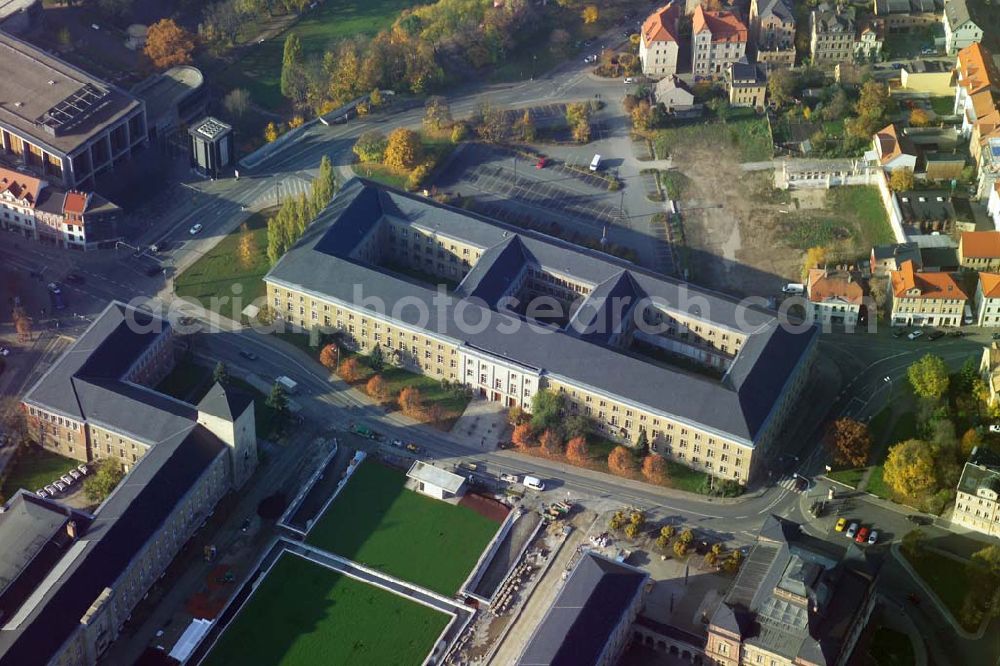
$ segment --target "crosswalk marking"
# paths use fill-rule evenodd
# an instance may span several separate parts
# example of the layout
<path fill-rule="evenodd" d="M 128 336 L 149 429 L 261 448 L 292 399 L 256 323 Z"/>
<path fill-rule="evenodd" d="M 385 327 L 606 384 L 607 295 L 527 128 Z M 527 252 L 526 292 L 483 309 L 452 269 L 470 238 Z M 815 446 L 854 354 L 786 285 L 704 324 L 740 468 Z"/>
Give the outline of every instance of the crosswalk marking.
<path fill-rule="evenodd" d="M 777 483 L 778 486 L 792 492 L 803 492 L 796 488 L 796 478 L 790 475 L 784 475 Z"/>

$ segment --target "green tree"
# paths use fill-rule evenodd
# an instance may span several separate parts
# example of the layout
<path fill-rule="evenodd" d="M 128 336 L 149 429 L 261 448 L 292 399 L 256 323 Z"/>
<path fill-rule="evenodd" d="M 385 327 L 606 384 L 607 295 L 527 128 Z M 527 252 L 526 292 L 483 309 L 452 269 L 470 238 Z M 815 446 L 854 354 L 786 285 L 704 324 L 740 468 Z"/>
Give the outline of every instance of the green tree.
<path fill-rule="evenodd" d="M 380 345 L 377 342 L 368 358 L 369 365 L 376 373 L 381 371 L 384 366 L 384 354 Z"/>
<path fill-rule="evenodd" d="M 922 398 L 937 400 L 947 392 L 949 384 L 949 377 L 947 367 L 944 361 L 941 357 L 931 354 L 927 354 L 907 368 L 907 374 L 912 387 L 916 395 Z"/>
<path fill-rule="evenodd" d="M 531 410 L 531 426 L 538 430 L 559 428 L 564 404 L 564 396 L 560 393 L 555 392 L 548 389 L 541 389 L 532 397 Z"/>
<path fill-rule="evenodd" d="M 633 539 L 637 538 L 641 531 L 640 526 L 634 523 L 630 523 L 625 526 L 624 530 L 625 534 L 628 538 Z"/>
<path fill-rule="evenodd" d="M 298 104 L 304 100 L 307 89 L 307 78 L 305 73 L 303 52 L 301 43 L 296 33 L 292 32 L 285 38 L 281 73 L 280 88 L 282 95 Z"/>
<path fill-rule="evenodd" d="M 430 96 L 425 104 L 425 111 L 423 122 L 428 128 L 439 130 L 448 127 L 452 122 L 452 118 L 450 108 L 446 98 L 441 96 Z"/>
<path fill-rule="evenodd" d="M 96 463 L 97 469 L 90 473 L 84 483 L 84 491 L 88 499 L 97 503 L 101 502 L 109 496 L 124 476 L 124 472 L 119 461 L 112 458 L 105 458 Z"/>
<path fill-rule="evenodd" d="M 642 451 L 647 450 L 649 446 L 648 437 L 645 428 L 642 428 L 639 432 L 636 442 L 636 448 Z"/>
<path fill-rule="evenodd" d="M 361 161 L 366 162 L 374 162 L 379 163 L 383 161 L 387 145 L 387 139 L 382 133 L 374 130 L 370 130 L 363 133 L 359 136 L 352 149 Z"/>
<path fill-rule="evenodd" d="M 781 68 L 769 73 L 768 80 L 768 90 L 771 101 L 780 106 L 787 104 L 793 100 L 797 83 L 796 74 L 793 70 Z"/>
<path fill-rule="evenodd" d="M 226 364 L 222 361 L 218 361 L 213 370 L 213 374 L 212 376 L 213 382 L 221 384 L 225 386 L 229 384 L 230 378 L 229 372 Z"/>
<path fill-rule="evenodd" d="M 330 158 L 325 154 L 321 160 L 317 174 L 311 185 L 311 196 L 313 207 L 317 212 L 323 210 L 333 198 L 336 192 L 336 179 Z"/>
<path fill-rule="evenodd" d="M 287 416 L 288 406 L 288 400 L 286 392 L 283 386 L 275 382 L 272 386 L 270 393 L 266 400 L 265 404 L 269 407 L 281 417 Z"/>
<path fill-rule="evenodd" d="M 890 447 L 883 469 L 883 479 L 892 490 L 908 498 L 919 498 L 935 488 L 936 480 L 935 460 L 930 445 L 923 440 L 910 439 Z"/>
<path fill-rule="evenodd" d="M 535 141 L 537 132 L 533 118 L 531 114 L 530 110 L 526 109 L 521 117 L 517 122 L 515 126 L 515 130 L 520 139 L 525 142 L 530 143 Z"/>

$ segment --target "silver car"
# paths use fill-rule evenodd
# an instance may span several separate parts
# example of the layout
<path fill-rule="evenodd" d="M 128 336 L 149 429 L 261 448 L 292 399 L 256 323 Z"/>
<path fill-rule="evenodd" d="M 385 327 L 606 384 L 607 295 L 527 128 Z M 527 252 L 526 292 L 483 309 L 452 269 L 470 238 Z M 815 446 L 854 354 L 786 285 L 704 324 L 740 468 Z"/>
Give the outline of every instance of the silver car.
<path fill-rule="evenodd" d="M 850 539 L 853 539 L 856 535 L 859 528 L 859 524 L 853 521 L 849 526 L 846 532 L 846 536 Z"/>

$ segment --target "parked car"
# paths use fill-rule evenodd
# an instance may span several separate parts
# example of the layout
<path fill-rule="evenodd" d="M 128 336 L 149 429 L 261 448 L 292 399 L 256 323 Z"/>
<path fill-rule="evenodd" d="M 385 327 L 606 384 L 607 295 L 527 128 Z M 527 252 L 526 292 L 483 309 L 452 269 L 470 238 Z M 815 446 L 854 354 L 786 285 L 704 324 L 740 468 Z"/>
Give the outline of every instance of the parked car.
<path fill-rule="evenodd" d="M 876 545 L 878 538 L 878 533 L 876 530 L 872 530 L 869 536 L 867 541 L 868 545 Z"/>
<path fill-rule="evenodd" d="M 406 450 L 410 452 L 415 454 L 419 454 L 423 452 L 423 448 L 415 443 L 413 442 L 408 442 L 405 446 Z"/>
<path fill-rule="evenodd" d="M 402 440 L 398 439 L 393 439 L 390 444 L 394 447 L 399 448 L 403 448 L 404 444 Z"/>
<path fill-rule="evenodd" d="M 923 336 L 923 332 L 919 330 L 915 330 L 908 334 L 907 339 L 913 341 Z"/>
<path fill-rule="evenodd" d="M 1000 340 L 1000 332 L 996 332 L 992 334 L 992 339 L 995 340 Z"/>
<path fill-rule="evenodd" d="M 544 169 L 548 164 L 550 160 L 546 157 L 542 157 L 536 162 L 535 167 L 537 169 Z"/>
<path fill-rule="evenodd" d="M 241 350 L 237 353 L 243 358 L 250 361 L 256 361 L 259 357 L 254 353 L 250 351 L 246 350 Z"/>
<path fill-rule="evenodd" d="M 36 495 L 41 498 L 45 498 L 48 496 L 47 492 L 43 489 L 40 489 L 36 490 Z"/>
<path fill-rule="evenodd" d="M 49 495 L 55 495 L 57 491 L 57 489 L 52 485 L 46 485 L 44 488 Z"/>
<path fill-rule="evenodd" d="M 69 476 L 73 478 L 75 480 L 79 480 L 82 476 L 80 472 L 75 469 L 68 471 Z"/>
<path fill-rule="evenodd" d="M 868 527 L 861 527 L 857 534 L 855 538 L 856 543 L 862 544 L 866 543 L 869 535 L 870 531 Z"/>
<path fill-rule="evenodd" d="M 842 517 L 837 522 L 835 526 L 835 531 L 840 532 L 844 531 L 847 525 L 847 519 Z"/>
<path fill-rule="evenodd" d="M 964 336 L 966 334 L 962 331 L 960 330 L 954 330 L 947 333 L 948 337 L 954 337 L 959 338 Z"/>
<path fill-rule="evenodd" d="M 846 536 L 851 539 L 855 537 L 859 528 L 858 523 L 852 522 L 849 526 L 846 532 Z"/>
<path fill-rule="evenodd" d="M 945 336 L 945 332 L 938 330 L 932 330 L 928 335 L 928 340 L 933 341 L 941 338 Z"/>
<path fill-rule="evenodd" d="M 543 491 L 545 487 L 544 482 L 537 478 L 533 476 L 525 475 L 522 482 L 525 487 L 528 488 L 539 491 Z"/>
<path fill-rule="evenodd" d="M 66 485 L 58 481 L 57 481 L 53 483 L 58 492 L 62 492 L 66 490 Z"/>
<path fill-rule="evenodd" d="M 904 328 L 899 328 L 892 331 L 892 338 L 899 338 L 906 334 L 907 334 L 908 329 Z"/>
<path fill-rule="evenodd" d="M 9 355 L 10 354 L 10 350 L 8 347 L 4 346 L 0 346 L 0 356 L 4 356 L 5 357 Z"/>
<path fill-rule="evenodd" d="M 193 236 L 199 234 L 203 229 L 203 225 L 199 223 L 195 223 L 189 230 L 189 234 Z"/>
<path fill-rule="evenodd" d="M 54 282 L 47 283 L 47 288 L 50 294 L 56 295 L 61 294 L 61 289 L 58 283 Z"/>
<path fill-rule="evenodd" d="M 76 273 L 69 273 L 64 276 L 64 281 L 70 284 L 79 285 L 85 282 L 84 278 L 80 275 Z"/>
<path fill-rule="evenodd" d="M 88 469 L 86 465 L 84 464 L 79 464 L 76 469 L 80 472 L 80 473 L 84 475 L 88 474 Z"/>
<path fill-rule="evenodd" d="M 907 520 L 915 524 L 920 525 L 928 525 L 932 523 L 933 519 L 929 517 L 916 514 L 911 514 L 907 516 Z"/>
<path fill-rule="evenodd" d="M 624 83 L 626 84 L 630 84 L 634 83 L 634 78 L 632 77 L 625 77 L 624 79 Z"/>

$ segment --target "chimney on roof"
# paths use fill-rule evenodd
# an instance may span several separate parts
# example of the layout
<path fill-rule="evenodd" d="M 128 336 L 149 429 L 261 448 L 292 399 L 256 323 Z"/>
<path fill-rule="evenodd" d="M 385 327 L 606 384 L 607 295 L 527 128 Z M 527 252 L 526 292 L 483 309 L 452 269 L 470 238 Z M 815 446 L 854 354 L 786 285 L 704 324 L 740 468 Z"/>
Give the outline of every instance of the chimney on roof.
<path fill-rule="evenodd" d="M 66 525 L 66 533 L 69 538 L 75 540 L 77 536 L 77 525 L 75 520 L 69 520 Z"/>

